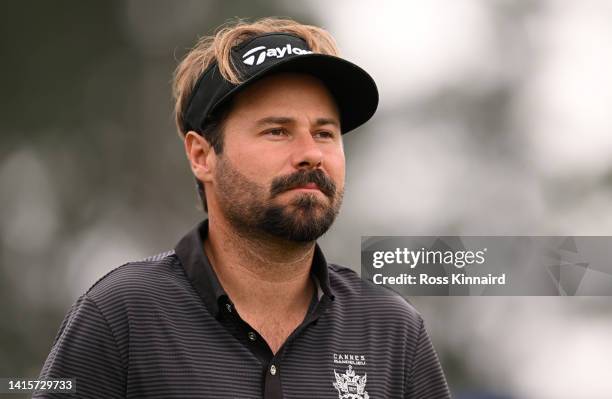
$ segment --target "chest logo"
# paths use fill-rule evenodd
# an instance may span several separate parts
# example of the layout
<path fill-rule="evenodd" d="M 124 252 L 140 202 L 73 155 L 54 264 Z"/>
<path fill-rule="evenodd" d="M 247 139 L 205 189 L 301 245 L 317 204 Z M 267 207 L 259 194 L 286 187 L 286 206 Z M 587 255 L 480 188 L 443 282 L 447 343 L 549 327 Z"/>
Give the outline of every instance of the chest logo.
<path fill-rule="evenodd" d="M 369 395 L 365 389 L 367 378 L 367 372 L 362 376 L 357 375 L 350 364 L 349 365 L 345 373 L 339 374 L 334 368 L 334 371 L 336 382 L 333 383 L 334 388 L 337 389 L 339 395 L 339 399 L 369 399 Z"/>

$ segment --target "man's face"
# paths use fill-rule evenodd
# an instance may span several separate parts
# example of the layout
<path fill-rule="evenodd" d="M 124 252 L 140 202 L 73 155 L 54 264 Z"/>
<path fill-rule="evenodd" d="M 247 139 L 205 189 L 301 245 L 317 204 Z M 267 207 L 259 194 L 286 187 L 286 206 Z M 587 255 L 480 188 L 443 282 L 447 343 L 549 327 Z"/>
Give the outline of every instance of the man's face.
<path fill-rule="evenodd" d="M 214 166 L 212 186 L 215 206 L 237 230 L 251 234 L 263 233 L 297 242 L 306 242 L 315 240 L 327 231 L 333 222 L 340 208 L 344 189 L 345 163 L 338 110 L 333 99 L 324 85 L 314 77 L 297 74 L 279 74 L 262 79 L 235 97 L 229 114 L 224 124 L 224 149 L 222 154 L 214 157 Z"/>

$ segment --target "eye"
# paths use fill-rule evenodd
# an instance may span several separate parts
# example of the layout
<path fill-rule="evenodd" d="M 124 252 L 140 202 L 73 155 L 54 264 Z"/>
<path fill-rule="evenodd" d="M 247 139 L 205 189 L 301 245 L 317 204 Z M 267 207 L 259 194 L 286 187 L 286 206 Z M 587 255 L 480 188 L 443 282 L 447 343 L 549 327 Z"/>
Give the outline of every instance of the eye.
<path fill-rule="evenodd" d="M 333 132 L 329 131 L 322 131 L 315 133 L 315 137 L 325 139 L 332 139 L 337 135 Z"/>
<path fill-rule="evenodd" d="M 268 130 L 263 134 L 274 137 L 279 137 L 284 136 L 288 134 L 286 130 L 283 128 L 275 128 Z"/>

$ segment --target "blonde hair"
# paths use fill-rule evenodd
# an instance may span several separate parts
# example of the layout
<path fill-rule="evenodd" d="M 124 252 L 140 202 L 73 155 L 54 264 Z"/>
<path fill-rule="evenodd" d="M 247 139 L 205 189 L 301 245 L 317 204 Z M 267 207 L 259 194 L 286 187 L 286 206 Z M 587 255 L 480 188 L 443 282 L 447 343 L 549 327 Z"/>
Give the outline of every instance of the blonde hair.
<path fill-rule="evenodd" d="M 319 27 L 299 23 L 291 19 L 286 18 L 268 17 L 250 23 L 240 19 L 235 20 L 221 26 L 215 34 L 200 38 L 194 47 L 189 51 L 176 68 L 173 78 L 173 94 L 175 102 L 175 120 L 179 136 L 184 138 L 186 131 L 183 115 L 195 85 L 201 75 L 213 62 L 217 63 L 221 74 L 226 80 L 235 84 L 240 83 L 240 78 L 231 58 L 231 49 L 253 37 L 268 33 L 289 33 L 300 37 L 305 40 L 312 52 L 338 56 L 339 52 L 332 36 L 325 30 Z"/>

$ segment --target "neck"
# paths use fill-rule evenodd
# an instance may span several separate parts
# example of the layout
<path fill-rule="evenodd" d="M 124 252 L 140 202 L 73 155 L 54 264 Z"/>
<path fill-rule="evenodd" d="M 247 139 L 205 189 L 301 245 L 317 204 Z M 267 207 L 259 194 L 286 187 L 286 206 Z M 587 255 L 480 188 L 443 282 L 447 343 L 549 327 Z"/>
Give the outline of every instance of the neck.
<path fill-rule="evenodd" d="M 241 314 L 261 315 L 263 309 L 272 314 L 284 314 L 300 312 L 307 307 L 314 289 L 314 285 L 309 277 L 314 253 L 315 242 L 296 243 L 268 236 L 254 236 L 238 232 L 226 221 L 220 218 L 209 217 L 209 228 L 207 238 L 204 243 L 204 249 L 221 284 L 234 303 Z"/>

